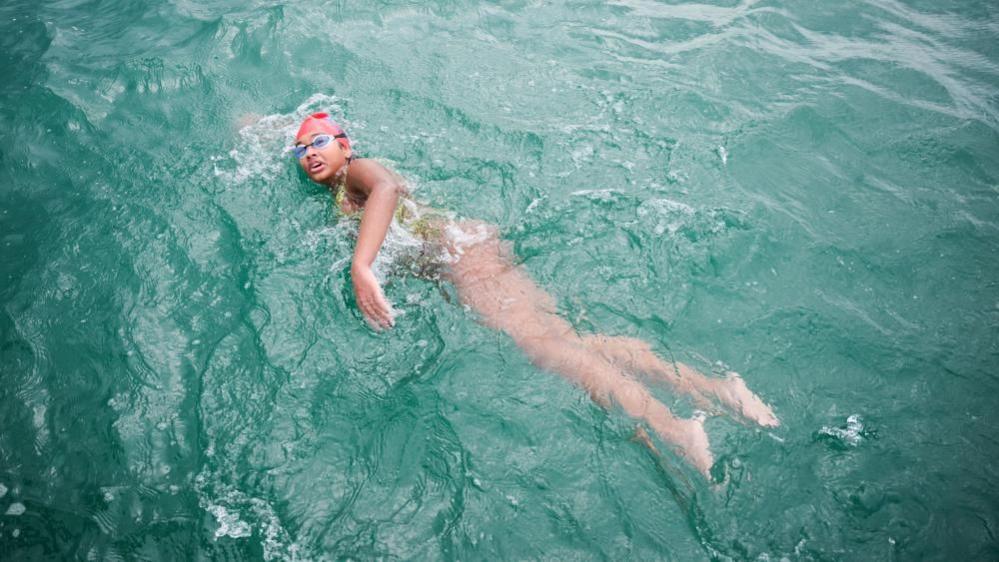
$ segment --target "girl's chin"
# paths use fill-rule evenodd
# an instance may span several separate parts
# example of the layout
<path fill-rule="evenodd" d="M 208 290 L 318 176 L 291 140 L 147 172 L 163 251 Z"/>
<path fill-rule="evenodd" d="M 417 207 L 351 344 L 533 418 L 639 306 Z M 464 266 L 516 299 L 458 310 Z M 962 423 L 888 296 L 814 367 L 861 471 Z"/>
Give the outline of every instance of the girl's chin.
<path fill-rule="evenodd" d="M 309 177 L 313 182 L 323 184 L 329 183 L 329 179 L 330 180 L 334 174 L 325 168 L 317 173 L 313 174 L 308 174 Z"/>

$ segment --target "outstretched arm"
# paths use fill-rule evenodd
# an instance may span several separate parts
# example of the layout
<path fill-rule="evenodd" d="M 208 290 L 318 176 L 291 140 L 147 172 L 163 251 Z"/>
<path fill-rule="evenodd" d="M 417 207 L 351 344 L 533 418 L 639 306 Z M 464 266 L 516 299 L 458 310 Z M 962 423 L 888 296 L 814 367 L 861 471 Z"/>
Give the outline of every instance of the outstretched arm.
<path fill-rule="evenodd" d="M 372 271 L 371 266 L 383 243 L 397 205 L 400 194 L 405 192 L 405 188 L 398 177 L 376 162 L 364 160 L 353 163 L 348 188 L 358 191 L 365 197 L 364 208 L 351 269 L 354 293 L 359 307 L 367 320 L 375 327 L 384 329 L 392 326 L 394 322 L 391 306 L 386 299 Z"/>

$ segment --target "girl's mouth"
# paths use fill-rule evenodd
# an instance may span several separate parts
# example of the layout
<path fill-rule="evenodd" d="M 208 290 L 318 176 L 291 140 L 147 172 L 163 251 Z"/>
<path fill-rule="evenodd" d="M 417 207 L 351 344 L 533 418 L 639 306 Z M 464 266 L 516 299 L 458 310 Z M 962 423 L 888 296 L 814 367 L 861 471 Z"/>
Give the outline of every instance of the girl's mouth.
<path fill-rule="evenodd" d="M 309 165 L 308 170 L 313 173 L 320 171 L 325 165 L 325 164 L 317 160 L 313 160 Z"/>

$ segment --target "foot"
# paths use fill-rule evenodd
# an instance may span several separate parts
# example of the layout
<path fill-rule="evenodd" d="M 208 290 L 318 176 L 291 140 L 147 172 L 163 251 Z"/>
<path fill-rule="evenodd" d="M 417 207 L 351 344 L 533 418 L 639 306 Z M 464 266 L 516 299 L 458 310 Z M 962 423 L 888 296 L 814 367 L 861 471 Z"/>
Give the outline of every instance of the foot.
<path fill-rule="evenodd" d="M 692 419 L 690 420 L 682 420 L 682 423 L 685 427 L 685 435 L 676 443 L 681 447 L 683 455 L 703 474 L 708 478 L 710 469 L 714 462 L 713 456 L 710 451 L 708 437 L 703 425 L 703 419 Z"/>
<path fill-rule="evenodd" d="M 743 379 L 736 372 L 729 372 L 723 379 L 713 379 L 711 392 L 718 400 L 745 418 L 764 427 L 776 427 L 781 424 L 772 409 L 747 387 Z"/>
<path fill-rule="evenodd" d="M 699 472 L 710 478 L 710 469 L 714 462 L 713 456 L 710 451 L 708 437 L 703 425 L 703 418 L 696 419 L 675 419 L 666 427 L 653 427 L 665 442 L 675 447 L 680 455 L 697 468 Z"/>

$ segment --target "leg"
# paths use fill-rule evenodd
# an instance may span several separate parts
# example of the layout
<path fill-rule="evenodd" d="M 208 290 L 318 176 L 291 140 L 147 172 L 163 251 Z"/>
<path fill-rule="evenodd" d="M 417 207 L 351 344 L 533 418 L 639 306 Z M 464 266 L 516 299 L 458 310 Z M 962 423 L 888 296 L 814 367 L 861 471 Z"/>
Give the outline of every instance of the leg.
<path fill-rule="evenodd" d="M 645 388 L 587 345 L 568 322 L 556 314 L 554 300 L 531 280 L 523 270 L 514 266 L 503 243 L 493 234 L 483 237 L 473 238 L 471 243 L 451 249 L 457 260 L 451 265 L 450 276 L 462 301 L 476 311 L 486 325 L 507 333 L 537 366 L 558 373 L 586 389 L 597 402 L 606 405 L 612 400 L 620 404 L 630 416 L 643 420 L 667 442 L 678 448 L 701 472 L 706 474 L 713 461 L 701 421 L 676 418 L 665 405 L 654 399 Z M 455 238 L 483 229 L 483 225 L 461 225 L 465 229 Z"/>
<path fill-rule="evenodd" d="M 668 382 L 679 391 L 689 394 L 701 408 L 711 408 L 709 397 L 715 399 L 744 417 L 762 426 L 775 427 L 780 423 L 771 408 L 764 403 L 758 396 L 748 389 L 743 380 L 737 373 L 731 372 L 724 378 L 707 377 L 685 364 L 666 362 L 654 354 L 646 342 L 633 338 L 595 335 L 584 337 L 585 342 L 613 363 L 620 365 L 625 369 L 648 374 Z"/>
<path fill-rule="evenodd" d="M 703 426 L 703 421 L 698 419 L 683 419 L 675 417 L 666 406 L 653 398 L 645 387 L 630 379 L 619 376 L 610 392 L 614 399 L 633 417 L 645 420 L 654 431 L 665 441 L 677 447 L 684 456 L 702 473 L 707 476 L 714 461 L 710 451 L 708 438 Z"/>
<path fill-rule="evenodd" d="M 606 407 L 615 401 L 632 417 L 643 420 L 666 442 L 672 445 L 700 471 L 706 475 L 713 463 L 707 435 L 703 427 L 703 421 L 678 418 L 663 404 L 654 398 L 644 386 L 603 358 L 589 350 L 578 336 L 571 334 L 566 337 L 557 333 L 552 337 L 523 336 L 522 332 L 508 332 L 533 362 L 540 368 L 560 374 L 589 392 L 594 401 Z"/>

